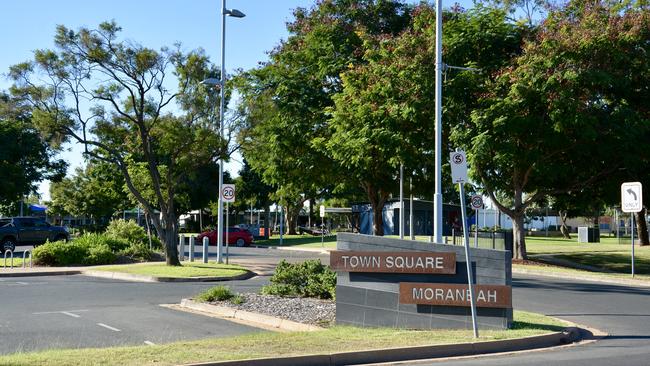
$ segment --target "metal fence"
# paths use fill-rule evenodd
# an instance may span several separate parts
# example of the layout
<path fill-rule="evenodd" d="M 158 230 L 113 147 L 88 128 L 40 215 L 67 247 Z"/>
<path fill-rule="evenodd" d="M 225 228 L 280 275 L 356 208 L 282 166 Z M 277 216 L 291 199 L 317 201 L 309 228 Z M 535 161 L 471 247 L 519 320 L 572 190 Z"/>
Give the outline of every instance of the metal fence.
<path fill-rule="evenodd" d="M 513 239 L 511 231 L 487 231 L 479 230 L 478 232 L 474 231 L 470 231 L 470 235 L 469 242 L 471 247 L 475 247 L 487 249 L 508 250 L 512 251 L 512 247 Z M 455 245 L 464 245 L 464 239 L 462 231 L 457 231 L 452 228 L 452 235 L 445 237 L 445 243 Z"/>

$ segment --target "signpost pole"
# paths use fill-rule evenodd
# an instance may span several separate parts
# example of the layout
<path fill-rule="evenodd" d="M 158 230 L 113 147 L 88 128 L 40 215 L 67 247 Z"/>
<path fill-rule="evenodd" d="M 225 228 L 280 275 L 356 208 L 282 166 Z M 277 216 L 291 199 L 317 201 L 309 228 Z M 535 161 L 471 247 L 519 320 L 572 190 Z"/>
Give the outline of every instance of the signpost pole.
<path fill-rule="evenodd" d="M 635 228 L 634 217 L 634 213 L 631 213 L 631 265 L 631 276 L 634 277 L 635 275 Z"/>
<path fill-rule="evenodd" d="M 478 242 L 479 236 L 479 209 L 475 209 L 475 248 L 476 246 L 478 249 L 479 244 L 479 240 Z"/>
<path fill-rule="evenodd" d="M 643 207 L 642 188 L 642 184 L 639 182 L 626 182 L 621 185 L 621 207 L 623 212 L 630 214 L 631 240 L 631 274 L 633 278 L 635 275 L 635 250 L 634 245 L 635 241 L 634 218 L 635 213 L 642 211 Z"/>
<path fill-rule="evenodd" d="M 229 264 L 229 216 L 229 204 L 230 203 L 226 202 L 226 226 L 225 230 L 226 240 L 226 264 Z"/>
<path fill-rule="evenodd" d="M 473 275 L 469 244 L 469 235 L 466 214 L 464 183 L 460 182 L 459 184 L 461 207 L 462 220 L 464 237 L 464 242 L 468 282 L 469 293 L 471 309 L 473 332 L 475 338 L 479 337 L 477 325 L 476 310 L 476 304 L 473 285 Z"/>
<path fill-rule="evenodd" d="M 410 179 L 409 189 L 410 193 L 410 200 L 409 221 L 409 231 L 411 240 L 415 240 L 414 223 L 414 198 L 413 193 L 412 176 Z"/>
<path fill-rule="evenodd" d="M 405 217 L 404 210 L 405 205 L 404 204 L 404 200 L 403 177 L 403 166 L 404 165 L 400 164 L 400 180 L 399 184 L 400 196 L 400 203 L 399 208 L 400 206 L 399 221 L 399 231 L 400 239 L 404 240 L 404 221 Z"/>
<path fill-rule="evenodd" d="M 321 216 L 321 239 L 322 247 L 324 247 L 324 224 L 325 208 L 322 204 L 320 207 L 319 214 L 320 218 Z"/>

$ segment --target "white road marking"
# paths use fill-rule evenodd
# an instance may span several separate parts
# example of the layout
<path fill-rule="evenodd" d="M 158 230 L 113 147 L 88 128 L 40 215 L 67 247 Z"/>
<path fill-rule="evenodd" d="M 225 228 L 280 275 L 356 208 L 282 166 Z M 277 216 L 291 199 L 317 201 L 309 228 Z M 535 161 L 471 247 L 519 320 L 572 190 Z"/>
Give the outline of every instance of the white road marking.
<path fill-rule="evenodd" d="M 121 330 L 110 326 L 102 323 L 97 323 L 97 325 L 105 328 L 116 332 L 120 332 Z"/>
<path fill-rule="evenodd" d="M 25 282 L 16 282 L 17 284 L 24 285 L 28 285 L 31 283 Z"/>
<path fill-rule="evenodd" d="M 65 315 L 67 315 L 71 317 L 78 318 L 82 317 L 80 315 L 65 311 L 60 312 Z"/>
<path fill-rule="evenodd" d="M 154 343 L 150 341 L 144 341 L 144 343 L 151 346 L 155 346 L 155 343 Z"/>
<path fill-rule="evenodd" d="M 63 314 L 70 315 L 65 313 L 71 313 L 69 314 L 83 312 L 87 312 L 90 310 L 84 309 L 80 309 L 78 310 L 70 310 L 58 311 L 40 312 L 36 312 L 32 313 L 32 315 L 36 315 L 53 314 Z M 75 314 L 71 315 L 74 316 Z"/>

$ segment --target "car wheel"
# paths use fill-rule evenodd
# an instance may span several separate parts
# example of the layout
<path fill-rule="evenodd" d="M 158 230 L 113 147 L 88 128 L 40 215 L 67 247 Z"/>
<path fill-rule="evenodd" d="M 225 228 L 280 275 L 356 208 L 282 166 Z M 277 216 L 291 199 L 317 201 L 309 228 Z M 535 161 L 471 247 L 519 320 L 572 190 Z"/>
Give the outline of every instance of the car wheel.
<path fill-rule="evenodd" d="M 238 240 L 237 238 L 236 245 L 238 247 L 244 247 L 245 245 L 245 240 L 241 238 L 239 238 Z"/>
<path fill-rule="evenodd" d="M 15 249 L 16 244 L 14 240 L 10 238 L 8 238 L 2 241 L 2 243 L 1 248 L 2 246 L 2 252 L 3 256 L 4 254 L 7 250 L 11 250 L 13 252 Z"/>
<path fill-rule="evenodd" d="M 63 242 L 67 241 L 67 237 L 64 235 L 59 235 L 55 237 L 55 241 L 65 241 Z"/>

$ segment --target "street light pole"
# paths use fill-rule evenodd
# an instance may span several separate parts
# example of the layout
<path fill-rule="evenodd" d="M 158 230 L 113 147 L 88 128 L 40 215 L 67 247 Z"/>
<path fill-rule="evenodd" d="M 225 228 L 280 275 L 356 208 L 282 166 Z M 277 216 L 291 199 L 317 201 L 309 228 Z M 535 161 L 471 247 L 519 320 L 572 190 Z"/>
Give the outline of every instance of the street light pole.
<path fill-rule="evenodd" d="M 225 105 L 225 84 L 226 80 L 225 63 L 225 29 L 226 31 L 225 21 L 226 15 L 241 18 L 245 16 L 245 14 L 235 9 L 230 10 L 226 8 L 226 0 L 222 0 L 222 4 L 221 13 L 222 17 L 221 42 L 221 54 L 220 85 L 220 106 L 219 129 L 220 138 L 223 140 Z M 217 263 L 223 263 L 222 255 L 223 235 L 224 228 L 223 221 L 223 202 L 221 194 L 223 187 L 223 159 L 219 158 L 219 181 L 218 186 L 219 190 L 218 207 L 217 249 Z"/>
<path fill-rule="evenodd" d="M 442 161 L 441 157 L 442 141 L 442 114 L 441 110 L 442 90 L 442 71 L 443 67 L 442 54 L 442 0 L 436 0 L 436 40 L 435 48 L 436 52 L 435 67 L 435 146 L 435 183 L 434 206 L 434 243 L 442 243 L 442 216 L 443 212 L 442 205 L 442 176 Z"/>

